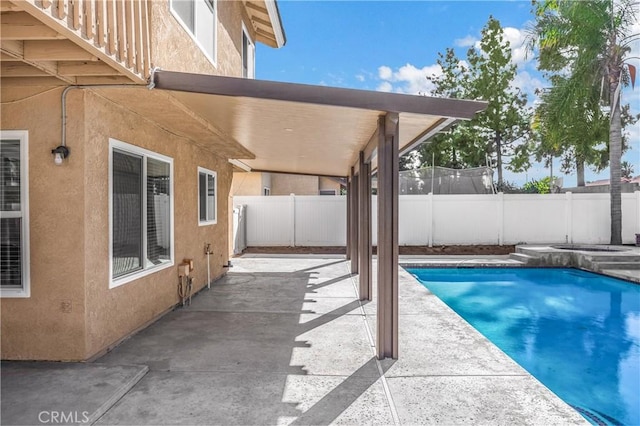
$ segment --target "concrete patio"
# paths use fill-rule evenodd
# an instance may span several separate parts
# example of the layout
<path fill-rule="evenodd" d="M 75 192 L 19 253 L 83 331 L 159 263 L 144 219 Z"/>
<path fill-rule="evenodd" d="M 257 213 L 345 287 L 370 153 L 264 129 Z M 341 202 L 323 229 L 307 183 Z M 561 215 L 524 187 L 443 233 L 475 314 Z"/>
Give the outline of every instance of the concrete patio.
<path fill-rule="evenodd" d="M 87 413 L 88 422 L 81 417 L 68 423 L 229 425 L 296 424 L 326 425 L 331 424 L 515 424 L 524 425 L 587 424 L 585 420 L 455 314 L 404 270 L 400 269 L 400 359 L 377 361 L 374 348 L 376 301 L 361 304 L 356 297 L 357 277 L 350 274 L 348 262 L 341 256 L 292 256 L 284 257 L 242 257 L 233 261 L 234 266 L 228 275 L 194 297 L 191 306 L 175 310 L 92 364 L 2 363 L 2 424 L 40 424 L 42 410 Z"/>

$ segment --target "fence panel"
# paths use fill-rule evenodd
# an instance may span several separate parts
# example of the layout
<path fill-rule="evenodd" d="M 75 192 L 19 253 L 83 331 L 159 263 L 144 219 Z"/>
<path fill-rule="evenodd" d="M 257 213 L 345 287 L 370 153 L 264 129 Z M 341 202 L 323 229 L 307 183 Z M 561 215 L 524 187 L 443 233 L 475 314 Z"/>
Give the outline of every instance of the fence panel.
<path fill-rule="evenodd" d="M 510 244 L 524 243 L 531 244 L 560 243 L 605 244 L 609 242 L 610 230 L 609 194 L 566 194 L 434 195 L 402 195 L 399 201 L 399 245 L 441 245 Z M 346 196 L 243 196 L 234 198 L 233 205 L 246 204 L 246 243 L 251 246 L 288 245 L 313 246 L 343 246 L 346 242 Z M 622 194 L 623 222 L 623 244 L 634 244 L 636 233 L 640 233 L 640 192 Z M 377 245 L 377 196 L 372 196 L 372 243 Z"/>
<path fill-rule="evenodd" d="M 295 199 L 295 246 L 344 246 L 346 243 L 346 196 L 297 196 Z"/>

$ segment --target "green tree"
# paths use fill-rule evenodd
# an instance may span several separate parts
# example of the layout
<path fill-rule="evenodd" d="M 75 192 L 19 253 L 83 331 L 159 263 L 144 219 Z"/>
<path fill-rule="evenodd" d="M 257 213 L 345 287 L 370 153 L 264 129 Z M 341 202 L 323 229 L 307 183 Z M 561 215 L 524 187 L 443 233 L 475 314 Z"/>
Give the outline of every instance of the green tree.
<path fill-rule="evenodd" d="M 532 33 L 531 45 L 539 48 L 539 68 L 549 72 L 567 75 L 562 110 L 572 115 L 580 93 L 597 89 L 601 92 L 609 110 L 608 142 L 610 177 L 611 244 L 622 244 L 621 179 L 621 158 L 623 150 L 621 94 L 621 86 L 627 84 L 629 80 L 628 70 L 625 66 L 625 57 L 630 50 L 629 43 L 638 38 L 638 34 L 632 34 L 631 29 L 636 20 L 634 0 L 587 0 L 583 1 L 561 0 L 534 0 L 536 20 Z"/>
<path fill-rule="evenodd" d="M 634 169 L 633 165 L 626 161 L 622 161 L 624 162 L 621 162 L 621 173 L 622 177 L 628 179 L 633 179 Z"/>
<path fill-rule="evenodd" d="M 455 98 L 482 99 L 488 102 L 488 108 L 470 121 L 457 126 L 444 135 L 438 135 L 431 144 L 422 147 L 422 158 L 427 161 L 435 153 L 437 165 L 459 168 L 464 167 L 474 167 L 486 165 L 487 156 L 495 161 L 498 175 L 497 185 L 500 189 L 503 184 L 503 168 L 515 171 L 522 171 L 529 167 L 528 156 L 522 154 L 526 145 L 522 142 L 529 136 L 529 124 L 530 116 L 526 106 L 527 96 L 512 84 L 516 75 L 516 66 L 512 61 L 511 49 L 499 21 L 491 16 L 482 31 L 482 36 L 478 50 L 474 46 L 468 50 L 466 61 L 460 61 L 452 49 L 447 49 L 445 54 L 439 54 L 438 64 L 442 67 L 442 74 L 428 77 L 435 87 L 431 95 Z M 511 161 L 505 161 L 505 157 L 510 157 Z"/>

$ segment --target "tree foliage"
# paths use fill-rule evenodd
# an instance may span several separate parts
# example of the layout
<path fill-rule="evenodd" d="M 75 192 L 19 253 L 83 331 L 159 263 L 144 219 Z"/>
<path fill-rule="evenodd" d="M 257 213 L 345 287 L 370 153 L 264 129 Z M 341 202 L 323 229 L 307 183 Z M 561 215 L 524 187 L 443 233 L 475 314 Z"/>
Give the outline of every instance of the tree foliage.
<path fill-rule="evenodd" d="M 577 167 L 581 161 L 592 164 L 593 149 L 596 145 L 593 137 L 588 137 L 581 143 L 565 139 L 576 136 L 590 127 L 598 135 L 604 123 L 608 144 L 611 191 L 611 244 L 621 244 L 621 158 L 623 150 L 622 130 L 624 109 L 621 105 L 621 86 L 629 83 L 629 74 L 625 64 L 625 57 L 629 51 L 629 43 L 639 36 L 630 31 L 637 18 L 633 0 L 586 0 L 582 1 L 562 0 L 535 0 L 533 5 L 536 18 L 530 45 L 539 49 L 539 68 L 557 77 L 552 88 L 554 93 L 547 99 L 548 105 L 544 106 L 548 111 L 540 113 L 540 119 L 556 117 L 556 124 L 551 119 L 543 123 L 541 137 L 556 139 L 555 142 L 544 141 L 544 148 L 573 148 Z M 600 113 L 604 114 L 601 103 L 609 107 L 605 116 L 600 118 Z M 565 124 L 557 124 L 560 119 L 564 120 Z"/>
<path fill-rule="evenodd" d="M 499 21 L 491 16 L 482 31 L 482 37 L 478 48 L 474 47 L 468 49 L 465 62 L 458 59 L 453 49 L 447 49 L 445 53 L 439 53 L 438 63 L 442 70 L 442 74 L 426 77 L 436 86 L 431 95 L 452 98 L 480 99 L 488 102 L 487 110 L 478 114 L 473 120 L 461 124 L 444 134 L 436 136 L 431 143 L 421 148 L 423 162 L 430 162 L 435 155 L 435 165 L 456 168 L 485 166 L 488 158 L 495 162 L 498 173 L 498 187 L 502 186 L 504 168 L 514 171 L 523 171 L 529 167 L 528 156 L 523 154 L 526 146 L 523 142 L 529 135 L 529 127 L 530 115 L 526 107 L 527 97 L 513 84 L 516 74 L 516 66 L 512 61 L 511 49 Z"/>

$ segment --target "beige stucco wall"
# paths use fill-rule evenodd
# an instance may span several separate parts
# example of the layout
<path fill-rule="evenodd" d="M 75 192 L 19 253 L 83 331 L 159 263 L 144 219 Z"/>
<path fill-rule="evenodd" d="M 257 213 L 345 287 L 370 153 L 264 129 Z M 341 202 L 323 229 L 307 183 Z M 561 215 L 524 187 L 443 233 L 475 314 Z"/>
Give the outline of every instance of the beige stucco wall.
<path fill-rule="evenodd" d="M 72 90 L 67 97 L 67 141 L 72 154 L 62 166 L 55 166 L 50 151 L 60 143 L 61 123 L 60 88 L 2 86 L 2 99 L 0 127 L 4 130 L 29 130 L 29 157 L 31 298 L 1 300 L 1 358 L 7 359 L 56 360 L 85 360 L 103 351 L 133 331 L 152 321 L 179 301 L 177 293 L 177 266 L 186 257 L 194 260 L 194 291 L 206 286 L 206 260 L 204 244 L 209 242 L 214 253 L 211 257 L 211 278 L 215 279 L 226 271 L 223 266 L 228 260 L 229 196 L 233 171 L 226 158 L 166 131 L 147 118 L 134 114 L 88 90 Z M 110 137 L 168 156 L 173 158 L 175 199 L 174 266 L 152 274 L 109 290 L 109 225 L 108 158 Z M 151 22 L 152 63 L 167 70 L 240 76 L 242 21 L 248 22 L 243 2 L 218 0 L 217 65 L 211 64 L 190 36 L 170 13 L 168 1 L 152 1 Z M 199 226 L 197 203 L 197 166 L 218 171 L 217 225 Z"/>
<path fill-rule="evenodd" d="M 271 195 L 288 195 L 292 193 L 296 195 L 319 195 L 319 178 L 316 176 L 292 175 L 286 174 L 272 173 L 271 180 Z"/>
<path fill-rule="evenodd" d="M 197 45 L 187 30 L 179 23 L 171 12 L 169 0 L 162 1 L 152 1 L 151 16 L 151 54 L 153 66 L 172 71 L 234 76 L 238 77 L 242 76 L 241 46 L 242 22 L 249 22 L 243 2 L 239 1 L 217 1 L 218 18 L 217 33 L 217 56 L 215 65 L 211 62 Z M 252 39 L 256 40 L 252 25 L 245 25 Z"/>
<path fill-rule="evenodd" d="M 85 360 L 104 350 L 138 328 L 153 320 L 179 302 L 177 291 L 177 266 L 186 257 L 194 260 L 194 292 L 206 285 L 206 260 L 204 244 L 211 243 L 211 277 L 216 278 L 225 272 L 223 265 L 228 261 L 228 197 L 232 176 L 231 167 L 227 160 L 165 131 L 152 122 L 137 116 L 88 90 L 74 90 L 68 94 L 68 145 L 71 150 L 70 158 L 60 167 L 54 166 L 50 150 L 59 143 L 60 119 L 60 88 L 23 102 L 2 106 L 2 129 L 29 130 L 31 297 L 23 299 L 2 299 L 2 359 Z M 109 137 L 171 157 L 174 165 L 174 266 L 109 290 Z M 216 171 L 218 175 L 218 224 L 199 227 L 197 166 Z M 12 93 L 3 89 L 3 101 Z M 44 117 L 33 121 L 33 116 Z"/>
<path fill-rule="evenodd" d="M 340 183 L 335 181 L 335 180 L 325 177 L 320 177 L 319 180 L 319 189 L 322 190 L 334 190 L 336 191 L 336 195 L 340 195 L 340 190 L 341 186 Z"/>
<path fill-rule="evenodd" d="M 68 108 L 74 112 L 66 130 L 72 154 L 62 166 L 55 166 L 51 152 L 60 142 L 61 121 L 60 88 L 52 89 L 34 87 L 24 90 L 3 87 L 0 126 L 4 130 L 28 130 L 29 158 L 29 200 L 31 297 L 27 298 L 1 299 L 2 359 L 50 359 L 63 360 L 82 359 L 85 354 L 85 255 L 84 197 L 85 155 L 83 140 L 83 98 L 81 93 L 69 98 Z M 26 98 L 44 90 L 52 91 L 10 105 L 5 102 Z"/>
<path fill-rule="evenodd" d="M 262 173 L 254 172 L 233 172 L 233 181 L 231 191 L 231 195 L 242 196 L 255 196 L 262 195 L 263 181 Z"/>

